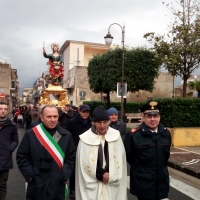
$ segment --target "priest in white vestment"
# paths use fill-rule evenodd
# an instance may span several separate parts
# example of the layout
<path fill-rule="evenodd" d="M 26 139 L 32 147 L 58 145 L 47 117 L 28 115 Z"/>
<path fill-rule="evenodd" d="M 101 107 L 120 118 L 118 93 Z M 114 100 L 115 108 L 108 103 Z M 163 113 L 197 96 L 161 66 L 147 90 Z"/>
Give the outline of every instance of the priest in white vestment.
<path fill-rule="evenodd" d="M 76 158 L 76 186 L 75 188 L 76 200 L 127 200 L 127 171 L 125 150 L 119 131 L 109 127 L 109 118 L 107 110 L 103 106 L 99 106 L 94 109 L 93 115 L 93 126 L 87 131 L 81 135 L 77 151 Z"/>

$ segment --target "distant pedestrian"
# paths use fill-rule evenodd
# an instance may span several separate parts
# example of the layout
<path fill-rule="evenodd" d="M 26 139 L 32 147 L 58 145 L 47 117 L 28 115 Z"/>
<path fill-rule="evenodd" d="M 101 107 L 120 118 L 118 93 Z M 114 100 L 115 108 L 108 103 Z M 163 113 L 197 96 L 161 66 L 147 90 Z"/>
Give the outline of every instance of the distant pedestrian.
<path fill-rule="evenodd" d="M 74 117 L 76 117 L 78 114 L 78 107 L 74 106 L 72 106 L 72 109 L 74 113 Z"/>
<path fill-rule="evenodd" d="M 18 111 L 18 107 L 16 105 L 14 108 L 13 106 L 12 115 L 13 115 L 12 119 L 17 125 L 17 119 Z"/>
<path fill-rule="evenodd" d="M 0 102 L 0 200 L 5 200 L 6 197 L 7 183 L 9 172 L 9 170 L 13 168 L 12 152 L 14 151 L 18 144 L 18 134 L 17 125 L 11 120 L 7 117 L 8 111 L 8 105 L 4 102 Z"/>
<path fill-rule="evenodd" d="M 30 104 L 28 109 L 25 113 L 26 119 L 26 130 L 28 130 L 30 125 L 32 121 L 31 114 L 31 112 L 33 108 L 33 104 Z"/>
<path fill-rule="evenodd" d="M 131 165 L 130 174 L 130 193 L 137 196 L 138 200 L 157 200 L 164 199 L 168 197 L 169 187 L 169 176 L 167 163 L 170 155 L 171 137 L 169 130 L 160 123 L 160 114 L 161 106 L 156 102 L 149 102 L 144 104 L 140 111 L 143 113 L 143 121 L 141 125 L 128 133 L 125 139 L 125 145 L 127 161 Z"/>
<path fill-rule="evenodd" d="M 31 123 L 39 119 L 39 112 L 37 107 L 35 106 L 33 106 L 33 108 L 30 113 L 31 117 Z"/>
<path fill-rule="evenodd" d="M 25 117 L 26 106 L 22 106 L 24 105 L 20 106 L 20 110 L 21 120 L 21 126 L 23 129 L 24 125 Z M 19 116 L 18 117 L 19 119 Z"/>
<path fill-rule="evenodd" d="M 45 105 L 41 105 L 37 107 L 38 111 L 37 115 L 38 113 L 38 118 L 36 120 L 32 121 L 29 127 L 29 129 L 30 129 L 36 126 L 42 122 L 41 119 L 41 112 L 43 108 Z"/>
<path fill-rule="evenodd" d="M 61 108 L 60 112 L 59 113 L 59 118 L 60 126 L 64 128 L 66 128 L 68 121 L 68 120 L 74 118 L 76 115 L 76 113 L 71 109 L 71 105 L 70 104 L 66 104 L 64 108 Z"/>
<path fill-rule="evenodd" d="M 108 109 L 108 113 L 110 121 L 110 125 L 109 126 L 119 131 L 122 139 L 124 141 L 127 131 L 126 125 L 123 121 L 119 121 L 118 118 L 118 110 L 117 112 L 116 108 L 112 107 L 113 108 Z"/>

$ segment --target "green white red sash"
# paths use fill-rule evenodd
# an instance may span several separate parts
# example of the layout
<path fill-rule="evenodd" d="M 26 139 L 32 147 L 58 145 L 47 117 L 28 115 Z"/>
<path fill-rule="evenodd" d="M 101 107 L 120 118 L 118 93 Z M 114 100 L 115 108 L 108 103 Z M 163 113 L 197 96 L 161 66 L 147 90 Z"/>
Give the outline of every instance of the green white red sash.
<path fill-rule="evenodd" d="M 33 128 L 33 130 L 36 136 L 40 142 L 50 154 L 59 166 L 61 170 L 63 167 L 64 159 L 65 155 L 62 150 L 58 144 L 54 139 L 48 132 L 44 127 L 42 123 L 40 123 L 40 124 Z"/>

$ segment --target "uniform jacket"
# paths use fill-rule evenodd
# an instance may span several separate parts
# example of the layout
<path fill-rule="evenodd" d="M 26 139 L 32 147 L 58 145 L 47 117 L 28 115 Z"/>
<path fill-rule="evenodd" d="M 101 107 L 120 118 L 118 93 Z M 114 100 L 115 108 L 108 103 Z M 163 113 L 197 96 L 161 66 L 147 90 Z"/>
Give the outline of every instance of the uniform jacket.
<path fill-rule="evenodd" d="M 28 184 L 26 199 L 29 200 L 64 200 L 64 191 L 65 183 L 69 178 L 72 172 L 74 167 L 75 151 L 72 138 L 70 133 L 61 127 L 57 125 L 57 131 L 61 137 L 58 142 L 58 143 L 65 155 L 63 169 L 61 170 L 56 162 L 41 144 L 35 135 L 32 129 L 28 130 L 24 136 L 21 142 L 17 152 L 17 161 L 18 167 Z M 43 161 L 42 154 L 44 151 L 46 152 L 50 168 L 44 170 L 42 165 Z"/>
<path fill-rule="evenodd" d="M 130 192 L 135 195 L 141 198 L 156 199 L 156 198 L 161 199 L 167 198 L 169 190 L 169 177 L 167 165 L 168 159 L 170 155 L 171 135 L 167 128 L 166 128 L 161 124 L 159 124 L 157 133 L 152 133 L 146 126 L 143 121 L 139 129 L 134 131 L 133 133 L 129 132 L 125 140 L 125 145 L 127 160 L 131 166 L 130 177 Z"/>
<path fill-rule="evenodd" d="M 69 120 L 66 128 L 72 135 L 72 136 L 75 146 L 78 146 L 79 139 L 79 135 L 80 135 L 92 127 L 92 122 L 90 116 L 88 119 L 88 123 L 84 125 L 80 115 L 79 114 L 74 118 Z"/>
<path fill-rule="evenodd" d="M 119 131 L 122 139 L 124 142 L 125 137 L 127 132 L 126 125 L 124 122 L 117 120 L 116 123 L 112 124 L 114 123 L 109 124 L 111 125 L 109 126 Z"/>
<path fill-rule="evenodd" d="M 12 153 L 14 151 L 18 144 L 18 134 L 17 125 L 12 121 L 8 118 L 7 119 L 5 123 L 0 129 L 0 171 L 3 170 L 11 169 L 13 168 Z"/>

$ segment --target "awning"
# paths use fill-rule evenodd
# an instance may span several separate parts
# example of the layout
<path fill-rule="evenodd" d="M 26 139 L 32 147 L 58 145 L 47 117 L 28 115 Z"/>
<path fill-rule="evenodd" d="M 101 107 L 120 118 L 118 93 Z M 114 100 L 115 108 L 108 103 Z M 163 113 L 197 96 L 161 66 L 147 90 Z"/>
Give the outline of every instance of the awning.
<path fill-rule="evenodd" d="M 0 96 L 0 98 L 5 98 L 6 94 L 5 93 L 1 93 Z"/>

